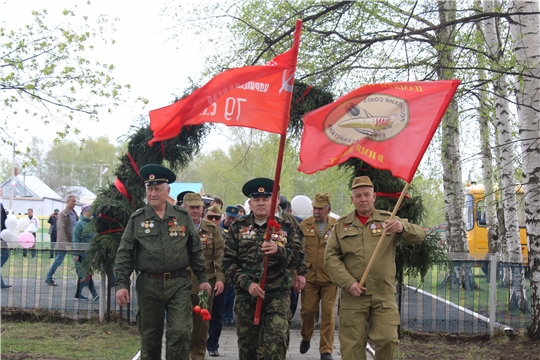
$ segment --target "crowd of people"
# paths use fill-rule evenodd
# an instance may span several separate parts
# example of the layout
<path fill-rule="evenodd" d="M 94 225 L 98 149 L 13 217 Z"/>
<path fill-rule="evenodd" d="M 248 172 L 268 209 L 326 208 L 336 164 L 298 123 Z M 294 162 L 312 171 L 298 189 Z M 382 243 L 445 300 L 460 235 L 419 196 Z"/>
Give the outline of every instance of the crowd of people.
<path fill-rule="evenodd" d="M 285 359 L 287 351 L 309 352 L 317 321 L 320 325 L 319 355 L 321 360 L 331 360 L 334 349 L 335 305 L 339 292 L 338 322 L 341 358 L 346 359 L 364 359 L 368 337 L 375 343 L 376 359 L 393 359 L 398 343 L 397 329 L 400 319 L 395 299 L 395 250 L 399 239 L 412 243 L 422 242 L 426 235 L 420 227 L 374 207 L 376 193 L 370 177 L 362 176 L 353 179 L 350 197 L 354 210 L 338 219 L 331 216 L 331 196 L 319 191 L 312 200 L 313 214 L 305 218 L 298 218 L 291 214 L 290 203 L 278 194 L 277 208 L 271 209 L 274 182 L 269 178 L 257 178 L 245 183 L 241 192 L 248 198 L 249 212 L 240 204 L 226 206 L 220 198 L 187 191 L 178 194 L 175 205 L 169 202 L 170 185 L 177 178 L 171 170 L 161 165 L 149 164 L 139 170 L 145 182 L 147 205 L 132 214 L 123 234 L 116 256 L 114 271 L 116 278 L 116 300 L 121 307 L 130 302 L 131 278 L 135 270 L 138 307 L 135 312 L 141 339 L 141 359 L 161 359 L 163 328 L 166 320 L 166 358 L 196 360 L 219 356 L 219 340 L 224 325 L 236 325 L 240 360 Z M 51 240 L 60 244 L 71 243 L 77 276 L 75 300 L 99 299 L 90 274 L 85 273 L 82 264 L 87 254 L 76 245 L 90 242 L 95 235 L 85 229 L 92 218 L 91 205 L 83 205 L 79 216 L 75 211 L 76 198 L 69 196 L 64 211 L 55 210 L 49 219 Z M 299 350 L 289 349 L 290 324 L 297 307 L 300 293 L 301 341 Z M 50 256 L 54 259 L 45 279 L 46 285 L 57 286 L 53 276 L 67 253 L 51 248 Z M 363 285 L 360 282 L 384 229 L 388 235 Z M 201 305 L 212 315 L 205 318 L 191 310 Z M 38 221 L 32 223 L 33 212 L 29 208 L 28 217 L 35 233 L 39 227 Z M 10 254 L 2 252 L 2 266 Z M 88 297 L 82 294 L 84 287 L 88 287 Z M 2 288 L 10 287 L 2 279 Z M 253 321 L 257 315 L 260 320 L 258 324 Z"/>
<path fill-rule="evenodd" d="M 264 178 L 253 179 L 243 184 L 242 193 L 248 198 L 249 213 L 240 205 L 225 205 L 220 198 L 189 192 L 179 193 L 175 206 L 168 202 L 170 184 L 176 180 L 175 174 L 164 166 L 150 164 L 139 169 L 146 185 L 147 205 L 131 216 L 116 256 L 117 301 L 122 307 L 130 301 L 129 288 L 133 271 L 137 270 L 136 289 L 138 299 L 137 320 L 140 331 L 142 359 L 161 359 L 161 340 L 166 319 L 166 359 L 204 359 L 207 351 L 211 357 L 219 356 L 219 340 L 223 325 L 236 324 L 240 360 L 285 359 L 289 346 L 290 323 L 296 307 L 294 297 L 300 292 L 301 335 L 300 354 L 309 351 L 315 328 L 316 317 L 320 316 L 320 359 L 333 360 L 335 317 L 334 307 L 340 287 L 339 326 L 340 353 L 343 359 L 366 359 L 365 351 L 368 337 L 374 342 L 378 359 L 393 359 L 397 345 L 397 329 L 399 317 L 395 300 L 395 249 L 399 239 L 413 243 L 421 242 L 426 236 L 420 227 L 374 207 L 376 196 L 373 183 L 365 176 L 354 178 L 350 197 L 355 210 L 337 219 L 331 217 L 331 197 L 328 193 L 318 192 L 312 201 L 313 215 L 299 220 L 287 210 L 287 200 L 272 210 L 273 180 Z M 359 283 L 384 229 L 388 235 L 382 250 L 364 285 Z M 204 293 L 204 304 L 211 313 L 211 320 L 207 321 L 191 310 L 200 302 Z M 253 321 L 257 313 L 259 324 Z"/>

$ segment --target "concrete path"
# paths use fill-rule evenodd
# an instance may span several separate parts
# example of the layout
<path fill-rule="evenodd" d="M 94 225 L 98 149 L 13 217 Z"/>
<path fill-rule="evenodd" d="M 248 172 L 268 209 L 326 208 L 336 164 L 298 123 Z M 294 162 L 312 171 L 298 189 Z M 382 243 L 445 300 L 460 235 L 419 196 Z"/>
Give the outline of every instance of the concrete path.
<path fill-rule="evenodd" d="M 305 354 L 300 354 L 299 349 L 301 339 L 300 330 L 291 330 L 290 347 L 286 359 L 311 360 L 317 360 L 321 358 L 318 350 L 319 346 L 319 331 L 315 329 L 314 337 L 311 342 L 311 349 Z M 211 357 L 207 354 L 206 359 L 227 360 L 238 360 L 238 349 L 236 331 L 234 327 L 227 327 L 223 329 L 220 340 L 219 357 Z M 339 341 L 337 331 L 335 337 L 333 356 L 335 360 L 340 360 L 342 359 L 339 352 Z M 373 360 L 373 358 L 368 351 L 367 354 L 367 360 Z M 165 359 L 165 347 L 163 347 L 162 354 L 162 359 Z"/>

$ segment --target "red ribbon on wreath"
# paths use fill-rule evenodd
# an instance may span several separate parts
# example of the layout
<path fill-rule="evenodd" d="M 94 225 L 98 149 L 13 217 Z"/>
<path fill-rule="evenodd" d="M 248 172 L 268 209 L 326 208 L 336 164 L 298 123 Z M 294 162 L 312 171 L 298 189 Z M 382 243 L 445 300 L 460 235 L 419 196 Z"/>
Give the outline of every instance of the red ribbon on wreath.
<path fill-rule="evenodd" d="M 131 204 L 132 202 L 132 198 L 127 190 L 127 189 L 124 184 L 123 184 L 119 178 L 116 178 L 114 184 L 118 191 L 122 194 L 128 199 Z"/>

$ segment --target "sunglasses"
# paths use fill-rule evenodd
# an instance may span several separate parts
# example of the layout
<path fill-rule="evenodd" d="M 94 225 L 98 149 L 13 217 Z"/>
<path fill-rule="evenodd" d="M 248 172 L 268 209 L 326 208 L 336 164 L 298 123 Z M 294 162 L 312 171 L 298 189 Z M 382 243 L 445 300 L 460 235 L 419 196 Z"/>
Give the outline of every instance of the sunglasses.
<path fill-rule="evenodd" d="M 210 220 L 217 220 L 221 219 L 221 216 L 217 215 L 207 215 L 207 219 Z"/>

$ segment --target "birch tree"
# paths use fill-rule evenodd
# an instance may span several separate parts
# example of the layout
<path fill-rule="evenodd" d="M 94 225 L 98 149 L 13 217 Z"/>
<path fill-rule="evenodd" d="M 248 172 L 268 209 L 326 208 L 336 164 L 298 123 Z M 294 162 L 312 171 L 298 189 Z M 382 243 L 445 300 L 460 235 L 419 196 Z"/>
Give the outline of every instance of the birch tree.
<path fill-rule="evenodd" d="M 484 29 L 487 49 L 494 78 L 493 83 L 494 101 L 496 116 L 495 126 L 498 130 L 497 134 L 500 147 L 500 156 L 499 161 L 501 172 L 501 191 L 506 233 L 505 239 L 507 252 L 502 254 L 503 261 L 513 264 L 510 271 L 510 288 L 508 304 L 510 309 L 520 309 L 526 313 L 528 308 L 522 268 L 523 262 L 519 234 L 519 227 L 517 214 L 516 185 L 514 170 L 514 153 L 509 106 L 506 75 L 501 71 L 501 67 L 504 62 L 504 50 L 500 41 L 501 35 L 498 30 L 500 26 L 495 19 L 486 19 Z M 484 12 L 490 12 L 500 7 L 500 1 L 484 1 Z"/>
<path fill-rule="evenodd" d="M 514 16 L 510 25 L 517 65 L 516 90 L 517 108 L 523 165 L 523 173 L 525 190 L 526 224 L 529 247 L 529 263 L 530 271 L 532 322 L 528 332 L 530 338 L 534 340 L 540 339 L 540 200 L 540 79 L 540 54 L 539 3 L 535 1 L 510 1 L 509 6 L 511 10 L 523 14 Z"/>
<path fill-rule="evenodd" d="M 480 138 L 482 173 L 485 197 L 484 200 L 484 207 L 486 215 L 486 223 L 488 234 L 488 246 L 490 254 L 496 254 L 500 252 L 500 246 L 499 225 L 497 217 L 497 205 L 494 192 L 493 181 L 493 176 L 494 172 L 493 165 L 491 118 L 493 117 L 492 104 L 486 72 L 487 66 L 487 62 L 483 54 L 485 50 L 483 35 L 484 30 L 481 22 L 477 22 L 477 27 L 478 35 L 480 35 L 479 44 L 479 51 L 477 55 L 477 60 L 479 65 L 478 74 L 478 78 L 482 84 L 479 90 L 479 122 Z M 482 2 L 478 0 L 478 10 L 482 9 Z"/>

